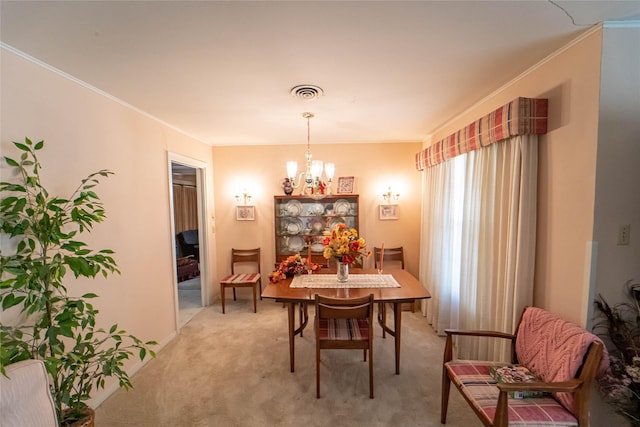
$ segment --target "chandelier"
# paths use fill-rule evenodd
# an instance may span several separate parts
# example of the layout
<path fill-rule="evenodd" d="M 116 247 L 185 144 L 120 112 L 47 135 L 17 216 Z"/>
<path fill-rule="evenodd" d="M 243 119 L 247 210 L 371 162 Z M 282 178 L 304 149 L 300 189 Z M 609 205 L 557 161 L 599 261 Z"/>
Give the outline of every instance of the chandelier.
<path fill-rule="evenodd" d="M 310 120 L 315 115 L 309 112 L 305 112 L 301 116 L 307 120 L 307 139 L 306 170 L 300 173 L 296 181 L 298 166 L 297 161 L 287 161 L 286 165 L 287 169 L 287 176 L 293 188 L 298 189 L 304 181 L 300 194 L 317 197 L 321 197 L 326 194 L 331 194 L 331 185 L 335 171 L 335 163 L 329 162 L 325 163 L 321 160 L 312 160 L 312 156 L 310 148 Z M 323 181 L 323 170 L 326 181 Z"/>

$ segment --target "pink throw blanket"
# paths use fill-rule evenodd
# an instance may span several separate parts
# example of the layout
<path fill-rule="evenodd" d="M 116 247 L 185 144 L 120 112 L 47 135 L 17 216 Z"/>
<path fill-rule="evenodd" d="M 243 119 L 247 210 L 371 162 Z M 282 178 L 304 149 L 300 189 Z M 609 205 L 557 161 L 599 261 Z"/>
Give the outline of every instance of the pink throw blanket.
<path fill-rule="evenodd" d="M 525 311 L 517 333 L 516 348 L 519 363 L 527 367 L 541 378 L 544 382 L 558 382 L 565 381 L 575 378 L 590 344 L 595 341 L 601 341 L 598 337 L 582 328 L 540 308 L 528 307 Z M 556 396 L 563 406 L 575 414 L 572 394 L 559 392 Z M 608 371 L 609 361 L 605 352 L 599 371 L 599 376 Z"/>

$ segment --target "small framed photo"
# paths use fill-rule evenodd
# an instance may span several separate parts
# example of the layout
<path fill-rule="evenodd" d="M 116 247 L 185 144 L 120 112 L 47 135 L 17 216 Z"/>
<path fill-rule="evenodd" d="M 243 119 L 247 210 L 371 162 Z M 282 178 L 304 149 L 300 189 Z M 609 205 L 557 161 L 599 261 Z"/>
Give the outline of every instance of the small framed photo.
<path fill-rule="evenodd" d="M 241 221 L 251 221 L 255 220 L 255 206 L 243 205 L 241 206 L 237 206 L 236 209 L 236 220 Z"/>
<path fill-rule="evenodd" d="M 338 184 L 337 193 L 340 194 L 351 194 L 353 193 L 354 185 L 354 179 L 353 175 L 348 177 L 339 177 L 338 180 Z"/>
<path fill-rule="evenodd" d="M 394 204 L 387 204 L 385 205 L 379 205 L 379 220 L 398 220 L 398 205 Z"/>

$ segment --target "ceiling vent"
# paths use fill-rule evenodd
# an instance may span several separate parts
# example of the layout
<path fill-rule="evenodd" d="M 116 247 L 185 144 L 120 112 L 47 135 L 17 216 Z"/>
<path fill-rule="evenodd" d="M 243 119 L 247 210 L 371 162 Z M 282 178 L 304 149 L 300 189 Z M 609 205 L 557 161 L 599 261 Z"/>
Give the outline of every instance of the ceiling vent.
<path fill-rule="evenodd" d="M 324 95 L 324 91 L 320 87 L 312 85 L 298 85 L 293 87 L 290 92 L 292 96 L 304 100 L 311 100 L 316 99 Z"/>

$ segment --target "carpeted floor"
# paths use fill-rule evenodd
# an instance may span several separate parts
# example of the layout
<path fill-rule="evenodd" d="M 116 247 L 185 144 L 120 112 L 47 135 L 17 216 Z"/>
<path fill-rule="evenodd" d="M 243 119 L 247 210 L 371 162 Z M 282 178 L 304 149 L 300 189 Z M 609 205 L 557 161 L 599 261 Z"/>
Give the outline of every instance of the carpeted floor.
<path fill-rule="evenodd" d="M 193 318 L 202 308 L 200 280 L 200 276 L 184 281 L 178 283 L 179 317 L 180 326 L 181 328 Z"/>
<path fill-rule="evenodd" d="M 118 390 L 96 409 L 96 425 L 100 427 L 135 426 L 372 426 L 440 426 L 440 391 L 443 339 L 436 336 L 419 313 L 404 312 L 400 375 L 394 374 L 394 350 L 392 338 L 382 339 L 380 328 L 376 328 L 374 340 L 375 399 L 368 398 L 368 369 L 360 351 L 333 350 L 323 351 L 321 365 L 321 399 L 315 398 L 315 352 L 314 333 L 310 322 L 303 337 L 296 337 L 296 373 L 290 373 L 289 366 L 286 308 L 270 300 L 258 301 L 258 314 L 253 313 L 250 295 L 239 292 L 238 301 L 228 301 L 226 314 L 222 315 L 219 303 L 201 310 L 161 352 L 132 378 L 134 389 L 129 391 Z M 468 427 L 482 425 L 456 391 L 452 389 L 447 426 L 453 427 Z"/>

